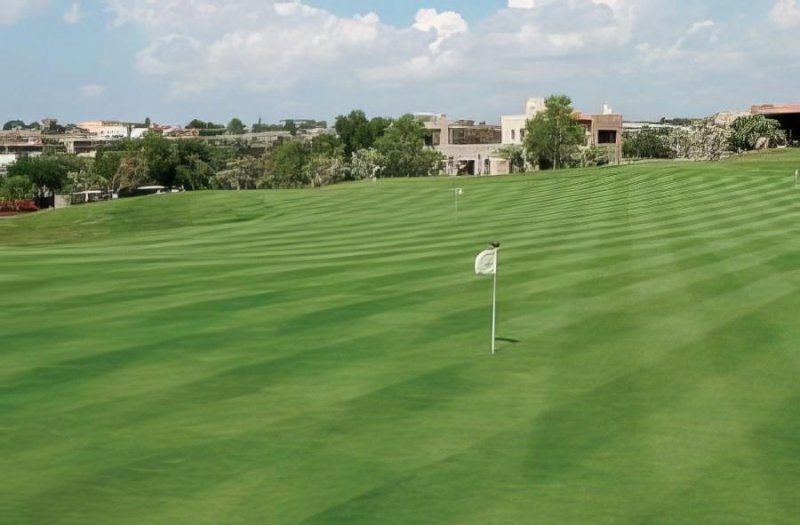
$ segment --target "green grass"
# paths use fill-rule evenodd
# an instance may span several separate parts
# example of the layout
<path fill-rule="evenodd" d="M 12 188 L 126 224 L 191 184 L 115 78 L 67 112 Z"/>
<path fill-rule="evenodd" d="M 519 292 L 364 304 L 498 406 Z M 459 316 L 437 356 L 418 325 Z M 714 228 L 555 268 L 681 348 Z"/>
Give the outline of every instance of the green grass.
<path fill-rule="evenodd" d="M 668 523 L 796 523 L 800 514 L 800 194 L 793 181 L 800 153 L 788 151 L 714 164 L 658 164 L 488 179 L 382 181 L 303 191 L 181 194 L 86 206 L 0 221 L 0 523 L 311 523 L 370 524 Z M 490 240 L 502 240 L 499 298 L 499 355 L 489 356 L 490 280 L 472 275 L 473 258 Z M 453 213 L 454 184 L 465 188 L 457 221 Z"/>

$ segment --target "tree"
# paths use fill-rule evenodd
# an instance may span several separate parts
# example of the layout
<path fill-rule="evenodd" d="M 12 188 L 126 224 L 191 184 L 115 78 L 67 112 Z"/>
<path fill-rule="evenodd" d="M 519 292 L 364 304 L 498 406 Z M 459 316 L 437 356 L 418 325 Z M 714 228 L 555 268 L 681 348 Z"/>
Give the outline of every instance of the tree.
<path fill-rule="evenodd" d="M 188 129 L 206 129 L 209 127 L 207 122 L 198 119 L 194 119 L 185 127 Z"/>
<path fill-rule="evenodd" d="M 224 167 L 225 160 L 221 158 L 226 151 L 213 148 L 206 141 L 195 139 L 174 141 L 176 156 L 176 175 L 175 184 L 182 186 L 186 189 L 193 190 L 205 189 L 211 187 L 215 171 Z M 236 151 L 236 156 L 243 156 L 243 152 Z"/>
<path fill-rule="evenodd" d="M 495 153 L 496 156 L 505 160 L 509 163 L 509 169 L 510 173 L 521 172 L 525 170 L 525 151 L 523 147 L 518 145 L 510 144 L 511 145 L 506 145 L 498 149 Z"/>
<path fill-rule="evenodd" d="M 210 164 L 197 154 L 190 154 L 185 160 L 185 162 L 179 165 L 176 170 L 176 182 L 186 189 L 193 190 L 208 188 L 214 172 Z"/>
<path fill-rule="evenodd" d="M 311 142 L 311 150 L 314 155 L 318 155 L 331 157 L 344 155 L 344 147 L 340 138 L 335 135 L 319 135 L 321 136 L 314 137 Z"/>
<path fill-rule="evenodd" d="M 337 183 L 345 180 L 346 176 L 345 164 L 341 154 L 334 154 L 332 155 L 315 155 L 308 160 L 304 167 L 304 179 L 309 181 L 313 187 L 320 187 Z"/>
<path fill-rule="evenodd" d="M 45 197 L 50 193 L 54 193 L 62 189 L 68 181 L 67 176 L 69 169 L 67 162 L 62 162 L 58 156 L 44 156 L 33 158 L 24 158 L 18 160 L 8 168 L 8 177 L 20 176 L 25 177 L 36 186 L 39 197 Z"/>
<path fill-rule="evenodd" d="M 101 148 L 98 151 L 91 169 L 97 177 L 105 181 L 105 187 L 109 188 L 113 187 L 111 183 L 120 166 L 122 160 L 126 152 L 118 151 L 109 151 Z"/>
<path fill-rule="evenodd" d="M 350 159 L 355 151 L 362 149 L 367 149 L 373 146 L 378 137 L 382 136 L 389 124 L 389 120 L 376 118 L 371 121 L 367 119 L 366 114 L 360 110 L 355 110 L 346 116 L 337 116 L 334 127 L 344 146 L 344 153 L 346 158 Z"/>
<path fill-rule="evenodd" d="M 569 165 L 573 162 L 579 146 L 585 143 L 585 132 L 574 116 L 570 98 L 565 95 L 552 95 L 545 100 L 545 110 L 539 113 L 527 123 L 524 143 L 530 163 L 542 166 L 552 166 L 555 170 Z"/>
<path fill-rule="evenodd" d="M 242 121 L 238 118 L 234 118 L 227 124 L 227 130 L 229 134 L 236 135 L 241 135 L 246 132 L 246 128 Z"/>
<path fill-rule="evenodd" d="M 763 115 L 750 115 L 737 118 L 731 125 L 731 132 L 728 143 L 729 149 L 733 151 L 748 151 L 763 147 L 777 146 L 786 142 L 786 134 L 781 128 L 780 123 L 776 120 L 767 118 Z"/>
<path fill-rule="evenodd" d="M 408 114 L 397 119 L 376 142 L 376 148 L 383 158 L 385 163 L 382 172 L 383 177 L 419 177 L 428 176 L 440 170 L 442 162 L 442 157 L 438 152 L 424 148 L 424 125 L 412 115 Z"/>
<path fill-rule="evenodd" d="M 263 158 L 249 157 L 241 157 L 230 161 L 224 170 L 217 172 L 215 176 L 215 181 L 218 186 L 227 189 L 243 190 L 256 188 L 264 178 L 265 171 L 264 169 L 265 163 Z"/>
<path fill-rule="evenodd" d="M 348 116 L 341 115 L 336 118 L 334 127 L 345 148 L 345 155 L 349 158 L 353 152 L 363 148 L 369 147 L 370 137 L 369 121 L 363 111 L 359 110 L 353 110 Z"/>
<path fill-rule="evenodd" d="M 310 157 L 310 146 L 307 142 L 300 140 L 292 140 L 278 145 L 271 149 L 268 155 L 269 171 L 267 176 L 266 187 L 275 188 L 296 188 L 307 186 L 311 181 L 308 173 L 304 168 Z"/>
<path fill-rule="evenodd" d="M 296 124 L 293 120 L 289 120 L 284 123 L 283 129 L 289 132 L 292 136 L 296 136 L 297 132 L 298 132 L 298 128 Z"/>
<path fill-rule="evenodd" d="M 141 148 L 148 171 L 149 178 L 161 185 L 168 187 L 173 187 L 177 173 L 178 157 L 171 141 L 158 134 L 147 134 L 141 142 Z"/>
<path fill-rule="evenodd" d="M 111 179 L 111 185 L 112 191 L 117 192 L 123 189 L 132 189 L 153 182 L 149 175 L 149 171 L 146 158 L 142 152 L 124 155 L 121 159 L 118 170 Z"/>
<path fill-rule="evenodd" d="M 370 120 L 369 126 L 370 130 L 370 142 L 368 147 L 372 147 L 377 140 L 385 134 L 386 130 L 390 127 L 392 123 L 392 119 L 388 118 L 380 117 L 375 117 Z"/>
<path fill-rule="evenodd" d="M 94 168 L 94 163 L 90 163 L 89 165 L 81 169 L 73 170 L 68 173 L 68 185 L 71 191 L 78 191 L 95 190 L 109 187 L 109 179 L 100 176 Z"/>
<path fill-rule="evenodd" d="M 383 168 L 385 162 L 381 154 L 373 147 L 368 149 L 362 149 L 355 152 L 352 157 L 350 165 L 350 178 L 353 180 L 361 180 L 372 179 L 378 177 Z"/>
<path fill-rule="evenodd" d="M 20 120 L 12 120 L 5 123 L 2 128 L 4 131 L 8 131 L 13 130 L 18 128 L 21 129 L 25 129 L 26 127 L 24 121 Z"/>

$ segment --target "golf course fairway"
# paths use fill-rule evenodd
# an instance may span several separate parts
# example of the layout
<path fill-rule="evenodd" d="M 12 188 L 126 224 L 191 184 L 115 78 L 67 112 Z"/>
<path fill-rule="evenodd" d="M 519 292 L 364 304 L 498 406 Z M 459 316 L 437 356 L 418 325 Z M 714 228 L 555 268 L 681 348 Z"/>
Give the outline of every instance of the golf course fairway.
<path fill-rule="evenodd" d="M 317 190 L 179 193 L 94 204 L 0 220 L 0 523 L 164 524 L 283 523 L 334 524 L 580 524 L 599 523 L 796 524 L 800 518 L 800 190 L 793 179 L 800 151 L 786 150 L 716 163 L 661 163 L 501 177 L 357 182 Z M 492 241 L 499 241 L 497 356 L 490 356 L 491 278 L 474 276 L 473 258 Z M 456 188 L 464 189 L 455 215 Z"/>

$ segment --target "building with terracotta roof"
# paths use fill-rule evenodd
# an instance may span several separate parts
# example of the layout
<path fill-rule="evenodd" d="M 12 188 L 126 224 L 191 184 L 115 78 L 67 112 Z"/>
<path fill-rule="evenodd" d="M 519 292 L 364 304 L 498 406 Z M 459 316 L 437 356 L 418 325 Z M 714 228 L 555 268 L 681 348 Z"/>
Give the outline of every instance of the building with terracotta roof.
<path fill-rule="evenodd" d="M 800 104 L 786 104 L 780 105 L 767 104 L 752 106 L 750 114 L 757 115 L 763 115 L 767 117 L 778 121 L 783 129 L 786 130 L 789 142 L 800 141 Z"/>

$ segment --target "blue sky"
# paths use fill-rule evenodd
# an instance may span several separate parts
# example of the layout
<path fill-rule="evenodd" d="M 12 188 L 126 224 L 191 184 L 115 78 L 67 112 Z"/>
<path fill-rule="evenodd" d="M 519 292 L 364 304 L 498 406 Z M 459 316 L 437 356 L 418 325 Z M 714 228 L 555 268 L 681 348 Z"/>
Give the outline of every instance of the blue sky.
<path fill-rule="evenodd" d="M 500 115 L 520 112 L 525 98 L 563 92 L 571 96 L 577 108 L 591 113 L 607 102 L 630 119 L 706 115 L 729 109 L 746 109 L 750 104 L 800 102 L 800 55 L 796 50 L 796 35 L 800 33 L 800 0 L 364 0 L 0 0 L 0 38 L 13 53 L 4 54 L 4 77 L 0 84 L 0 121 L 19 118 L 30 121 L 53 116 L 66 123 L 97 119 L 151 120 L 180 125 L 197 118 L 226 122 L 235 115 L 247 122 L 288 118 L 330 118 L 358 107 L 373 115 L 394 115 L 417 111 L 443 112 L 453 117 L 498 122 Z"/>

